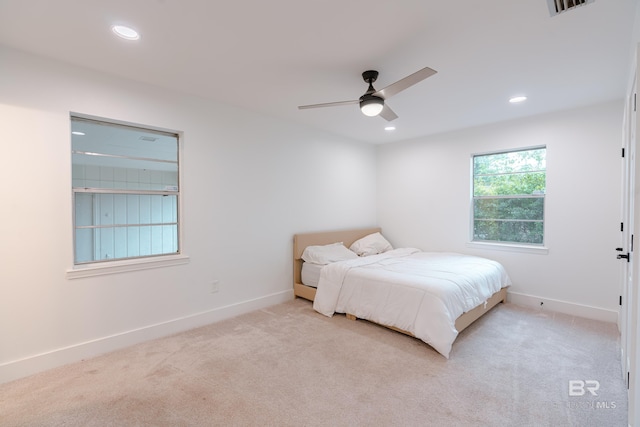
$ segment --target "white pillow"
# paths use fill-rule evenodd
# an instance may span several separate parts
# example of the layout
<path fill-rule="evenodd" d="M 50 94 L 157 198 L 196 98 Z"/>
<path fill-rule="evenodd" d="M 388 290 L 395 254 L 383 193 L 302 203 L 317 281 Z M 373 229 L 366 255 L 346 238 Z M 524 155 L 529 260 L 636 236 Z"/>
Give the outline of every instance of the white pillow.
<path fill-rule="evenodd" d="M 382 253 L 393 249 L 392 245 L 378 232 L 370 234 L 358 240 L 351 245 L 349 249 L 360 256 L 367 256 Z"/>
<path fill-rule="evenodd" d="M 324 265 L 334 262 L 357 258 L 358 256 L 344 246 L 343 242 L 338 242 L 327 245 L 318 245 L 306 247 L 302 255 L 302 259 L 306 262 L 317 264 Z"/>

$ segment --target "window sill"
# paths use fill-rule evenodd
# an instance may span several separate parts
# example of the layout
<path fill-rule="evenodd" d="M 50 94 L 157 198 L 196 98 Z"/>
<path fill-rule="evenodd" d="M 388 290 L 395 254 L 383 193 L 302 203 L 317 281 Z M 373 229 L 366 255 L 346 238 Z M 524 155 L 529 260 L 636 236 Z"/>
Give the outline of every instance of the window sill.
<path fill-rule="evenodd" d="M 482 249 L 489 250 L 495 250 L 513 252 L 527 253 L 538 254 L 548 254 L 549 250 L 547 247 L 541 246 L 532 246 L 512 244 L 503 243 L 483 242 L 467 242 L 466 246 L 472 248 Z"/>
<path fill-rule="evenodd" d="M 75 279 L 112 274 L 158 268 L 185 264 L 189 263 L 189 257 L 186 255 L 172 255 L 170 256 L 163 256 L 137 259 L 133 260 L 114 261 L 106 263 L 89 264 L 75 267 L 66 271 L 66 279 Z"/>

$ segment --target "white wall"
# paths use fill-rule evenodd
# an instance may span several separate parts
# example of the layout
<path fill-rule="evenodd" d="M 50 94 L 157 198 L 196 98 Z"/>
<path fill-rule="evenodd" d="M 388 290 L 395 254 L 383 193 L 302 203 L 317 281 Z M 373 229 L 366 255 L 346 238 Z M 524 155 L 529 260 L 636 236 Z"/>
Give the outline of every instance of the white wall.
<path fill-rule="evenodd" d="M 503 261 L 514 282 L 510 295 L 525 303 L 545 302 L 545 306 L 603 319 L 616 314 L 619 291 L 618 266 L 614 250 L 619 241 L 620 155 L 622 120 L 622 101 L 379 147 L 365 145 L 236 108 L 65 65 L 0 47 L 0 127 L 3 131 L 0 176 L 4 184 L 0 222 L 0 383 L 38 371 L 291 298 L 291 236 L 297 232 L 379 225 L 394 245 L 465 252 Z M 64 273 L 72 267 L 71 168 L 69 115 L 70 111 L 184 132 L 182 166 L 184 252 L 190 257 L 187 265 L 71 280 Z M 548 255 L 479 250 L 467 246 L 469 231 L 470 154 L 546 143 L 548 160 L 546 220 Z M 211 294 L 211 281 L 220 280 L 220 292 Z"/>
<path fill-rule="evenodd" d="M 503 263 L 513 281 L 510 296 L 514 302 L 539 306 L 544 301 L 544 308 L 612 321 L 616 320 L 620 292 L 619 263 L 615 256 L 620 237 L 620 197 L 623 100 L 606 104 L 460 131 L 381 147 L 378 154 L 378 223 L 395 246 L 413 246 L 426 250 L 463 252 L 495 259 Z M 538 254 L 477 249 L 468 246 L 470 231 L 470 159 L 473 154 L 543 144 L 547 146 L 547 188 L 545 221 L 547 254 Z"/>
<path fill-rule="evenodd" d="M 130 344 L 292 298 L 292 235 L 297 232 L 376 225 L 376 148 L 247 111 L 66 65 L 0 47 L 0 120 L 1 136 L 0 177 L 3 184 L 0 224 L 0 382 Z M 120 274 L 69 280 L 65 271 L 73 266 L 71 186 L 70 111 L 183 132 L 182 175 L 184 251 L 190 258 L 189 264 Z M 220 280 L 220 292 L 211 294 L 211 281 Z"/>

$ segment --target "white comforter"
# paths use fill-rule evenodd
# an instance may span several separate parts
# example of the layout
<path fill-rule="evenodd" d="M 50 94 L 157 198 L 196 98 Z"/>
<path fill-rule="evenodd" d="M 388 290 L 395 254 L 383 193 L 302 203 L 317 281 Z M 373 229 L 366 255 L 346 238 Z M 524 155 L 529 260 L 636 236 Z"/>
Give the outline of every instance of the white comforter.
<path fill-rule="evenodd" d="M 483 258 L 459 254 L 423 252 L 412 248 L 401 248 L 377 255 L 332 263 L 322 269 L 313 306 L 316 311 L 330 317 L 335 313 L 348 313 L 383 325 L 396 327 L 411 333 L 431 346 L 447 358 L 458 332 L 455 328 L 455 320 L 462 314 L 485 302 L 492 294 L 511 284 L 510 280 L 503 266 L 497 262 Z"/>

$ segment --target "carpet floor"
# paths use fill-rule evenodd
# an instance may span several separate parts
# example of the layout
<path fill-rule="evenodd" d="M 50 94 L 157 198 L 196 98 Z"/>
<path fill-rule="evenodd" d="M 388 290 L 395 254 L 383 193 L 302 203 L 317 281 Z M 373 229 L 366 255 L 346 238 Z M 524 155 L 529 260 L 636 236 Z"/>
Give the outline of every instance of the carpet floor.
<path fill-rule="evenodd" d="M 299 299 L 172 336 L 148 342 L 0 385 L 0 426 L 398 426 L 627 426 L 627 393 L 621 372 L 616 325 L 507 304 L 500 304 L 457 336 L 449 361 L 421 341 L 365 321 L 351 321 L 341 314 L 329 319 L 313 311 L 310 301 Z"/>

